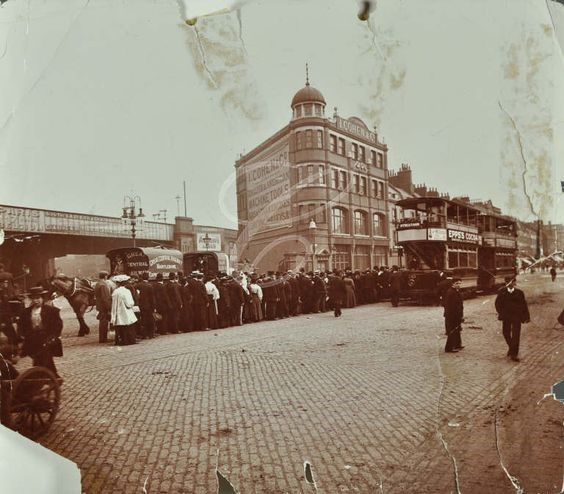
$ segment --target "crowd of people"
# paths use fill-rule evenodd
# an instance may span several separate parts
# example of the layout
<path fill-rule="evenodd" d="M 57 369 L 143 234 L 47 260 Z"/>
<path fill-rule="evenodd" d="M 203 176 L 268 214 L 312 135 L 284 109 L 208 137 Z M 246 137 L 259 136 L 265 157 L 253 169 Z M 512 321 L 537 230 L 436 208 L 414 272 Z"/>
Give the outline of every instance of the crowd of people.
<path fill-rule="evenodd" d="M 105 271 L 100 273 L 95 292 L 99 324 L 99 342 L 107 342 L 108 331 L 112 326 L 116 332 L 115 343 L 121 345 L 133 344 L 139 339 L 149 339 L 161 334 L 187 332 L 223 328 L 262 321 L 280 319 L 305 314 L 334 311 L 335 317 L 341 317 L 341 307 L 350 308 L 391 298 L 393 306 L 398 306 L 400 287 L 400 271 L 395 265 L 390 271 L 387 267 L 379 267 L 361 272 L 342 271 L 324 272 L 288 271 L 284 273 L 271 271 L 263 275 L 242 272 L 232 276 L 220 272 L 217 276 L 208 276 L 196 271 L 187 276 L 182 273 L 172 272 L 165 276 L 158 274 L 154 283 L 150 282 L 148 273 L 143 273 L 141 279 L 122 274 L 111 277 Z"/>

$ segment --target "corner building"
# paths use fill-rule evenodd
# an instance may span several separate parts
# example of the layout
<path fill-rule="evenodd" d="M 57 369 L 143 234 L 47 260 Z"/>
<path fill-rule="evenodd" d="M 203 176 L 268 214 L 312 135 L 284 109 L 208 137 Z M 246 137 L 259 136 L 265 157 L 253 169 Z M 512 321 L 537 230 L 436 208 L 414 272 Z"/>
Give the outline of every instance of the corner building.
<path fill-rule="evenodd" d="M 292 118 L 287 125 L 236 161 L 236 177 L 240 260 L 249 260 L 259 271 L 296 269 L 304 266 L 307 270 L 360 269 L 387 264 L 389 243 L 388 234 L 387 146 L 358 117 L 342 118 L 335 109 L 332 119 L 325 116 L 326 101 L 321 92 L 308 83 L 296 93 L 291 102 Z"/>

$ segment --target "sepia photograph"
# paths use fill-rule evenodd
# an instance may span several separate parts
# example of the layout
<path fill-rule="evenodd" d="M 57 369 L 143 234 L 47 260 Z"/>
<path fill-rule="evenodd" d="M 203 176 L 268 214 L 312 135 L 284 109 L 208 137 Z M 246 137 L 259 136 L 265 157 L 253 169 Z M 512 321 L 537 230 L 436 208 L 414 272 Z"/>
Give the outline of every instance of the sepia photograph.
<path fill-rule="evenodd" d="M 0 0 L 0 491 L 4 494 L 244 494 L 355 493 L 378 494 L 564 494 L 564 0 Z"/>

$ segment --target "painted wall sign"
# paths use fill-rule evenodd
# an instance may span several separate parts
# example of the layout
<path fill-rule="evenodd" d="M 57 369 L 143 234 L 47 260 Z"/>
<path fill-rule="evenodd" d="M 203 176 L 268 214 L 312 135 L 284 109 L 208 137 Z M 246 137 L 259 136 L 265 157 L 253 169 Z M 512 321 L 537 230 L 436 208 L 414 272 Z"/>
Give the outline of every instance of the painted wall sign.
<path fill-rule="evenodd" d="M 253 235 L 260 232 L 291 226 L 292 222 L 290 194 L 290 168 L 288 159 L 289 155 L 289 146 L 287 141 L 280 146 L 274 148 L 254 162 L 245 165 L 248 203 L 248 235 Z"/>

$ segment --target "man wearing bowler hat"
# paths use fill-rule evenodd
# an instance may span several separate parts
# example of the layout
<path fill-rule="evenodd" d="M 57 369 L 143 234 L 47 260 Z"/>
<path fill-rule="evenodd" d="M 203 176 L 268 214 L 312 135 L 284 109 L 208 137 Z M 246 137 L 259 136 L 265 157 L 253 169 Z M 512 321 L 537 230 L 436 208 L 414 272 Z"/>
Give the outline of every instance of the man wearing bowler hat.
<path fill-rule="evenodd" d="M 518 363 L 520 360 L 518 356 L 520 339 L 521 324 L 530 322 L 530 316 L 527 303 L 523 291 L 516 288 L 516 280 L 514 276 L 509 276 L 505 278 L 506 285 L 498 292 L 495 302 L 495 307 L 498 314 L 498 319 L 502 321 L 502 325 L 503 335 L 508 346 L 507 356 Z"/>
<path fill-rule="evenodd" d="M 455 277 L 452 281 L 452 286 L 446 292 L 444 300 L 444 311 L 445 325 L 447 333 L 447 339 L 445 347 L 445 352 L 450 353 L 455 353 L 464 348 L 461 341 L 461 324 L 463 321 L 463 300 L 460 293 L 461 279 Z"/>
<path fill-rule="evenodd" d="M 53 356 L 63 356 L 62 343 L 59 337 L 62 333 L 63 323 L 61 318 L 59 309 L 53 306 L 44 304 L 44 297 L 48 292 L 41 287 L 32 287 L 28 295 L 31 299 L 31 306 L 23 310 L 20 319 L 20 330 L 24 339 L 21 356 L 30 355 L 34 366 L 39 366 L 47 368 L 54 373 L 56 377 L 59 377 L 54 363 Z"/>

